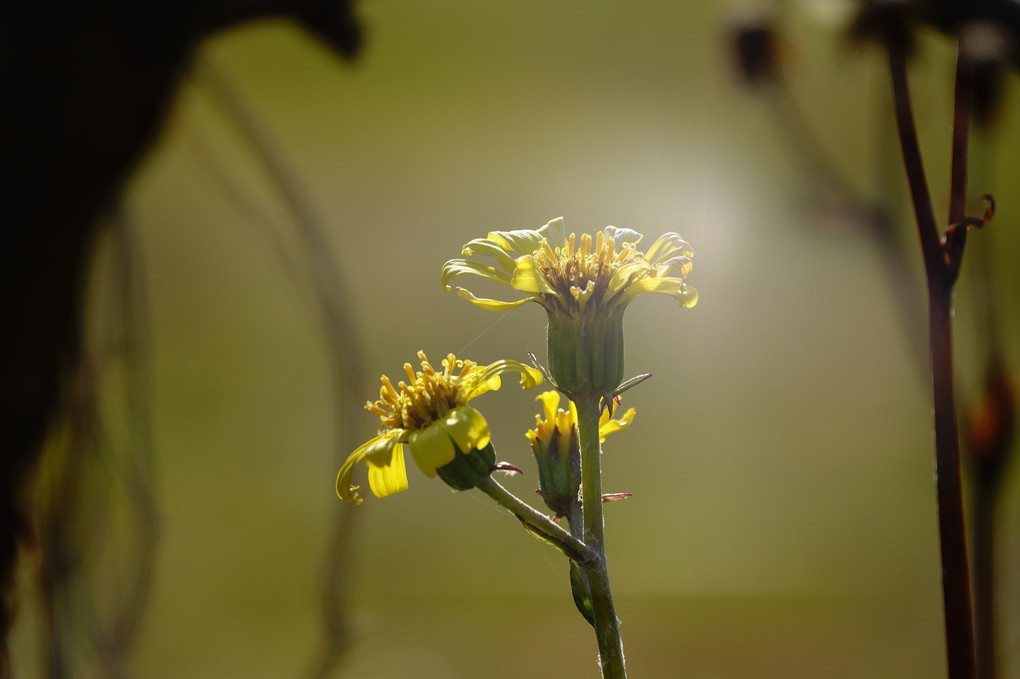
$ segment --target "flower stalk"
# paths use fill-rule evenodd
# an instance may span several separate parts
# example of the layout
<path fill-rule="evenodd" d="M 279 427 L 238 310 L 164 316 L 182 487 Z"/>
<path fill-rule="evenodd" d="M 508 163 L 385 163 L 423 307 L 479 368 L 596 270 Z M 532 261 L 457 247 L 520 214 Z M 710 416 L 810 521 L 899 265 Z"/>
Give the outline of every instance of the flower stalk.
<path fill-rule="evenodd" d="M 607 571 L 602 502 L 629 496 L 625 493 L 603 496 L 601 473 L 601 440 L 606 434 L 628 426 L 634 411 L 612 420 L 613 397 L 647 378 L 643 376 L 624 382 L 623 317 L 628 304 L 643 293 L 668 294 L 688 309 L 697 303 L 697 292 L 685 280 L 692 267 L 693 248 L 676 233 L 664 233 L 644 251 L 637 249 L 643 238 L 637 231 L 609 226 L 593 234 L 568 233 L 561 217 L 537 229 L 493 231 L 462 246 L 462 256 L 444 263 L 441 279 L 445 289 L 488 311 L 504 311 L 534 301 L 547 311 L 547 370 L 539 365 L 541 373 L 572 401 L 569 412 L 558 410 L 559 393 L 549 391 L 539 397 L 544 403 L 545 417 L 539 416 L 536 428 L 527 434 L 539 465 L 540 495 L 556 516 L 567 518 L 570 532 L 549 529 L 547 516 L 533 524 L 530 513 L 489 478 L 477 486 L 520 518 L 529 532 L 558 546 L 572 560 L 570 584 L 576 607 L 595 628 L 603 679 L 626 679 L 624 654 Z M 522 297 L 509 300 L 484 298 L 455 283 L 474 276 L 505 286 Z M 586 548 L 581 556 L 570 552 L 575 540 Z M 602 405 L 608 410 L 603 422 Z"/>
<path fill-rule="evenodd" d="M 569 558 L 580 565 L 597 560 L 597 554 L 587 545 L 560 527 L 544 514 L 538 511 L 509 492 L 490 476 L 480 482 L 476 487 L 517 517 L 533 535 L 553 544 L 557 547 Z"/>
<path fill-rule="evenodd" d="M 577 424 L 581 458 L 582 483 L 581 489 L 584 543 L 595 553 L 595 559 L 579 565 L 587 583 L 594 617 L 594 624 L 599 650 L 599 661 L 604 679 L 621 679 L 627 676 L 621 635 L 612 597 L 606 560 L 602 495 L 601 448 L 599 433 L 600 403 L 601 395 L 593 392 L 572 395 L 577 411 Z"/>

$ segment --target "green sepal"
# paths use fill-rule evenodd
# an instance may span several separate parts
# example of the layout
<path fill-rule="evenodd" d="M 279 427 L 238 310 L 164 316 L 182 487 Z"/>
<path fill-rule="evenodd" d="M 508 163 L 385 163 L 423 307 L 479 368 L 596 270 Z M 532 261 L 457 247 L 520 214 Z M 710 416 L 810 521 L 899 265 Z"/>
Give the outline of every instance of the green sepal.
<path fill-rule="evenodd" d="M 584 618 L 594 627 L 595 623 L 594 613 L 587 585 L 579 568 L 574 561 L 570 561 L 570 582 L 572 595 L 575 605 Z"/>
<path fill-rule="evenodd" d="M 464 453 L 458 449 L 452 461 L 437 469 L 438 476 L 448 485 L 456 490 L 462 491 L 474 488 L 483 480 L 489 477 L 495 466 L 496 456 L 491 441 L 483 448 Z"/>

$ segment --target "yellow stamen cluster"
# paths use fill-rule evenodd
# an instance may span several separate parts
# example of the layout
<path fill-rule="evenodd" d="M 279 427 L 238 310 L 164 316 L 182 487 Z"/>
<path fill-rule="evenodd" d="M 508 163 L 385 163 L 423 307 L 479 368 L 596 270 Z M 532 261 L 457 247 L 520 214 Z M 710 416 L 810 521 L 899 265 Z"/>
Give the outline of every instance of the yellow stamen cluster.
<path fill-rule="evenodd" d="M 423 370 L 416 373 L 408 362 L 403 365 L 410 383 L 402 381 L 398 383 L 399 393 L 385 374 L 381 379 L 380 400 L 366 403 L 366 409 L 380 416 L 384 429 L 403 429 L 412 430 L 421 429 L 442 418 L 453 408 L 464 405 L 463 379 L 477 364 L 469 360 L 457 360 L 452 352 L 442 361 L 443 372 L 436 372 L 422 350 L 417 353 Z"/>
<path fill-rule="evenodd" d="M 602 232 L 597 232 L 593 248 L 592 235 L 582 233 L 578 248 L 576 234 L 571 234 L 563 247 L 553 248 L 546 239 L 542 241 L 542 246 L 534 253 L 533 257 L 541 273 L 561 298 L 579 300 L 583 297 L 596 303 L 603 298 L 615 273 L 625 266 L 645 261 L 632 243 L 625 243 L 621 249 L 617 250 L 614 239 L 605 237 Z"/>

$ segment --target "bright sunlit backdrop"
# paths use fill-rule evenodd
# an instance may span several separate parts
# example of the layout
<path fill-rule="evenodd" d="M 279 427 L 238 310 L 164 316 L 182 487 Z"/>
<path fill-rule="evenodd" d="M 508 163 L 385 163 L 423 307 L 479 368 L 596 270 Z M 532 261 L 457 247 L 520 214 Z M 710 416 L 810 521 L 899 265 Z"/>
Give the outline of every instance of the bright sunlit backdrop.
<path fill-rule="evenodd" d="M 483 362 L 544 353 L 544 315 L 537 305 L 500 315 L 484 312 L 443 291 L 438 270 L 467 241 L 492 229 L 534 228 L 559 215 L 579 233 L 614 223 L 649 235 L 676 230 L 697 250 L 690 280 L 702 297 L 692 311 L 660 296 L 641 297 L 626 315 L 628 374 L 652 372 L 656 377 L 625 397 L 638 412 L 634 427 L 608 440 L 604 456 L 606 489 L 635 495 L 606 509 L 609 567 L 633 677 L 939 677 L 943 652 L 929 401 L 873 248 L 864 237 L 815 225 L 806 181 L 763 107 L 734 82 L 725 42 L 726 8 L 716 3 L 495 2 L 378 0 L 361 6 L 368 42 L 358 63 L 344 66 L 293 26 L 272 23 L 251 26 L 208 42 L 197 65 L 224 74 L 275 138 L 323 224 L 349 290 L 368 375 L 399 375 L 420 348 L 437 360 L 449 351 Z M 142 240 L 153 328 L 153 404 L 161 523 L 155 589 L 134 662 L 138 677 L 278 677 L 303 673 L 319 638 L 318 583 L 336 499 L 329 364 L 309 293 L 293 283 L 288 266 L 262 223 L 292 219 L 260 163 L 196 76 L 182 90 L 165 134 L 132 183 L 125 202 Z M 477 493 L 457 493 L 409 468 L 409 492 L 361 506 L 350 612 L 357 637 L 340 677 L 596 677 L 594 637 L 571 603 L 565 562 Z M 876 56 L 848 49 L 835 26 L 795 6 L 787 12 L 784 61 L 792 88 L 828 152 L 837 155 L 859 187 L 868 189 L 886 81 Z M 929 35 L 915 64 L 917 106 L 937 205 L 944 205 L 953 54 L 949 41 Z M 503 391 L 477 402 L 492 426 L 498 455 L 527 471 L 505 484 L 529 500 L 537 483 L 525 437 L 538 405 L 506 379 Z M 1017 500 L 1008 495 L 1002 546 L 1006 656 L 1014 670 L 1019 606 Z M 1003 195 L 993 226 L 1004 310 L 1016 309 L 1017 208 Z M 1015 126 L 1008 117 L 984 173 L 1006 191 L 1018 175 Z M 29 609 L 15 633 L 20 676 L 34 676 L 34 619 Z M 959 304 L 962 387 L 974 389 L 965 289 Z M 1005 313 L 1008 348 L 1017 363 L 1015 318 Z M 377 421 L 358 413 L 366 439 Z M 908 211 L 902 211 L 904 238 L 913 244 Z"/>

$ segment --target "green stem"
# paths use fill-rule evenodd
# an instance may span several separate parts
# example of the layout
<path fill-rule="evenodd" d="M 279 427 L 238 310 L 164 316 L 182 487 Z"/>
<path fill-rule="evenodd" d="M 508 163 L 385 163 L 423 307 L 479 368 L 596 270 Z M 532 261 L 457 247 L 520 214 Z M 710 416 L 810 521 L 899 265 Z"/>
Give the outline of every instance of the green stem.
<path fill-rule="evenodd" d="M 577 411 L 577 426 L 581 453 L 583 530 L 584 542 L 595 554 L 595 558 L 579 565 L 587 581 L 595 619 L 595 628 L 599 651 L 599 661 L 604 679 L 625 679 L 626 672 L 622 640 L 612 598 L 605 554 L 599 429 L 600 395 L 594 393 L 574 394 L 573 398 Z"/>
<path fill-rule="evenodd" d="M 538 537 L 554 544 L 570 558 L 581 565 L 595 560 L 597 556 L 593 550 L 552 521 L 549 517 L 524 502 L 508 491 L 490 476 L 479 483 L 476 487 L 513 514 L 523 523 L 528 530 Z"/>

